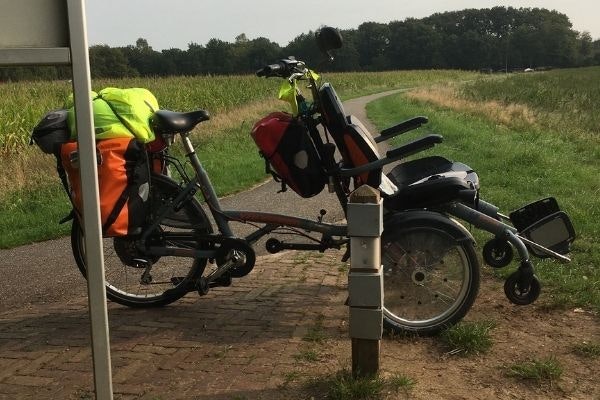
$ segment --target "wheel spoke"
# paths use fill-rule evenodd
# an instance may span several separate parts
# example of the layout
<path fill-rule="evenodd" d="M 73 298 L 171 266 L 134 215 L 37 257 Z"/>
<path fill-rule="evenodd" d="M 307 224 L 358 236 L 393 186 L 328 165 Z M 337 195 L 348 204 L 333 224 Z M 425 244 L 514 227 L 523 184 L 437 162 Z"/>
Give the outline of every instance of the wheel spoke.
<path fill-rule="evenodd" d="M 398 232 L 393 239 L 384 241 L 382 248 L 382 259 L 384 271 L 384 317 L 400 330 L 426 331 L 453 319 L 457 315 L 465 312 L 465 297 L 473 297 L 472 292 L 476 293 L 477 288 L 469 284 L 475 274 L 478 282 L 478 270 L 474 272 L 466 252 L 462 245 L 444 232 L 434 228 L 424 227 Z"/>

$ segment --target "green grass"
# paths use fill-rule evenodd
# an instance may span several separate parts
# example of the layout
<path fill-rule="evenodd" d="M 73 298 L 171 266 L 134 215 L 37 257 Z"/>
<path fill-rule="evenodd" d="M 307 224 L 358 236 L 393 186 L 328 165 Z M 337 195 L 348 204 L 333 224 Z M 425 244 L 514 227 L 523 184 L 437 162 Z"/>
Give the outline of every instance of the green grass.
<path fill-rule="evenodd" d="M 315 321 L 315 325 L 311 327 L 308 331 L 302 338 L 303 341 L 314 343 L 323 343 L 327 337 L 323 329 L 323 321 L 326 316 L 319 314 Z"/>
<path fill-rule="evenodd" d="M 600 67 L 590 67 L 588 68 L 556 70 L 541 73 L 512 75 L 504 80 L 478 80 L 463 87 L 462 92 L 465 97 L 474 100 L 497 100 L 505 104 L 526 104 L 539 113 L 543 113 L 543 117 L 540 121 L 542 126 L 561 131 L 600 134 L 600 115 L 597 111 L 597 107 L 600 101 Z"/>
<path fill-rule="evenodd" d="M 561 264 L 549 259 L 543 260 L 533 259 L 536 270 L 544 288 L 542 294 L 543 299 L 560 303 L 588 307 L 600 312 L 600 226 L 597 222 L 600 217 L 600 180 L 598 174 L 600 163 L 600 136 L 592 134 L 571 134 L 556 130 L 532 126 L 519 128 L 505 126 L 487 117 L 409 99 L 402 95 L 395 95 L 379 100 L 368 105 L 368 113 L 380 129 L 416 115 L 428 115 L 431 122 L 418 131 L 401 135 L 398 141 L 404 142 L 427 133 L 441 133 L 444 137 L 444 143 L 427 152 L 421 153 L 417 157 L 433 154 L 464 162 L 472 167 L 479 174 L 481 186 L 481 198 L 500 207 L 501 212 L 506 214 L 528 203 L 544 197 L 555 196 L 559 204 L 571 217 L 577 234 L 571 254 L 572 264 Z M 480 245 L 492 237 L 488 232 L 475 231 L 475 236 Z M 565 125 L 576 123 L 565 119 Z M 509 270 L 517 267 L 514 261 Z"/>
<path fill-rule="evenodd" d="M 310 363 L 318 362 L 321 358 L 317 350 L 313 349 L 304 349 L 299 352 L 299 353 L 294 355 L 294 359 L 297 361 L 302 361 Z"/>
<path fill-rule="evenodd" d="M 476 322 L 462 322 L 442 332 L 440 338 L 444 344 L 449 349 L 448 354 L 457 354 L 463 356 L 485 353 L 492 347 L 493 343 L 489 332 L 495 327 L 494 321 L 478 321 Z"/>
<path fill-rule="evenodd" d="M 600 343 L 596 342 L 584 342 L 578 344 L 574 346 L 575 353 L 585 357 L 592 358 L 596 358 L 600 357 Z"/>
<path fill-rule="evenodd" d="M 557 380 L 562 376 L 563 368 L 559 361 L 554 356 L 542 359 L 535 359 L 523 362 L 513 364 L 507 367 L 507 375 L 513 377 L 525 380 L 532 380 L 538 382 L 548 382 L 550 383 Z"/>
<path fill-rule="evenodd" d="M 69 201 L 57 177 L 55 182 L 28 192 L 21 191 L 12 193 L 0 202 L 0 248 L 9 248 L 29 241 L 33 238 L 55 238 L 69 234 L 71 226 L 70 222 L 59 226 L 59 221 L 69 214 L 71 209 Z"/>
<path fill-rule="evenodd" d="M 391 389 L 396 392 L 403 391 L 407 392 L 413 389 L 416 383 L 417 382 L 413 379 L 404 375 L 399 375 L 397 374 L 387 378 L 387 382 Z"/>
<path fill-rule="evenodd" d="M 343 369 L 332 375 L 320 378 L 314 384 L 327 390 L 327 398 L 331 400 L 371 400 L 391 398 L 397 398 L 397 393 L 403 393 L 407 396 L 414 386 L 416 382 L 411 378 L 398 374 L 388 377 L 383 377 L 379 375 L 368 377 L 362 377 L 354 378 L 349 370 Z"/>

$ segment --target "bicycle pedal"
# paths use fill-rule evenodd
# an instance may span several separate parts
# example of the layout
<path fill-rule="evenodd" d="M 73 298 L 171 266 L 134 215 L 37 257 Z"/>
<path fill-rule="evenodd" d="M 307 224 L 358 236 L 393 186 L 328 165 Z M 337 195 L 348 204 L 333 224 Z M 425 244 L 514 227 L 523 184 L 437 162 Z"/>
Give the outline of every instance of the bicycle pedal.
<path fill-rule="evenodd" d="M 231 286 L 232 282 L 232 278 L 231 274 L 227 273 L 219 277 L 209 283 L 209 287 L 226 287 Z"/>

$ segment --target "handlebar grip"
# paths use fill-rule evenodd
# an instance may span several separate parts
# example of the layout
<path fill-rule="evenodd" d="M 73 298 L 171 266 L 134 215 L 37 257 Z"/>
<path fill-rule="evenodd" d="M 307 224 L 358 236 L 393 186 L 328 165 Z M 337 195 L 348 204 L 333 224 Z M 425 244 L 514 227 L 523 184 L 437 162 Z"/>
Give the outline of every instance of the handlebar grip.
<path fill-rule="evenodd" d="M 275 63 L 277 64 L 272 64 L 268 65 L 261 69 L 256 72 L 257 77 L 263 77 L 279 76 L 279 73 L 285 68 L 283 64 L 281 63 Z"/>

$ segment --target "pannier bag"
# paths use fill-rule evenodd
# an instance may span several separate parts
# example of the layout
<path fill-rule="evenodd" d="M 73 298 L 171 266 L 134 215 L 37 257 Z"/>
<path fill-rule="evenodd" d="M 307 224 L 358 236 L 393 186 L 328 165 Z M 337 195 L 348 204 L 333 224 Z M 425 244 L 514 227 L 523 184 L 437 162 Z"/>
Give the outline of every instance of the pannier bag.
<path fill-rule="evenodd" d="M 36 143 L 44 153 L 51 154 L 57 154 L 61 145 L 69 140 L 69 132 L 67 124 L 67 110 L 55 110 L 46 114 L 33 130 L 31 138 L 31 141 Z"/>
<path fill-rule="evenodd" d="M 103 236 L 108 237 L 140 234 L 144 223 L 148 205 L 149 187 L 149 171 L 146 153 L 143 144 L 133 138 L 116 138 L 97 141 L 96 145 L 98 164 L 98 179 L 102 228 Z M 82 195 L 80 186 L 79 157 L 76 142 L 68 142 L 62 145 L 60 152 L 60 161 L 67 174 L 70 188 L 70 196 L 77 213 L 81 216 Z"/>
<path fill-rule="evenodd" d="M 322 191 L 326 182 L 326 178 L 317 151 L 305 125 L 301 121 L 287 113 L 277 112 L 270 114 L 257 122 L 252 129 L 251 135 L 259 149 L 261 154 L 272 168 L 270 171 L 276 180 L 279 178 L 301 196 L 307 198 L 314 196 Z"/>
<path fill-rule="evenodd" d="M 129 89 L 107 88 L 97 93 L 91 93 L 98 164 L 98 175 L 100 206 L 103 236 L 108 237 L 140 234 L 146 217 L 148 205 L 150 167 L 145 145 L 154 141 L 155 137 L 150 125 L 151 116 L 158 107 L 157 101 L 153 94 L 146 89 L 136 88 Z M 34 129 L 31 139 L 45 152 L 57 156 L 57 171 L 73 205 L 77 218 L 81 217 L 82 198 L 79 168 L 79 155 L 77 149 L 75 115 L 72 95 L 67 101 L 67 109 L 54 111 L 47 114 Z M 165 170 L 164 160 L 153 169 Z"/>

